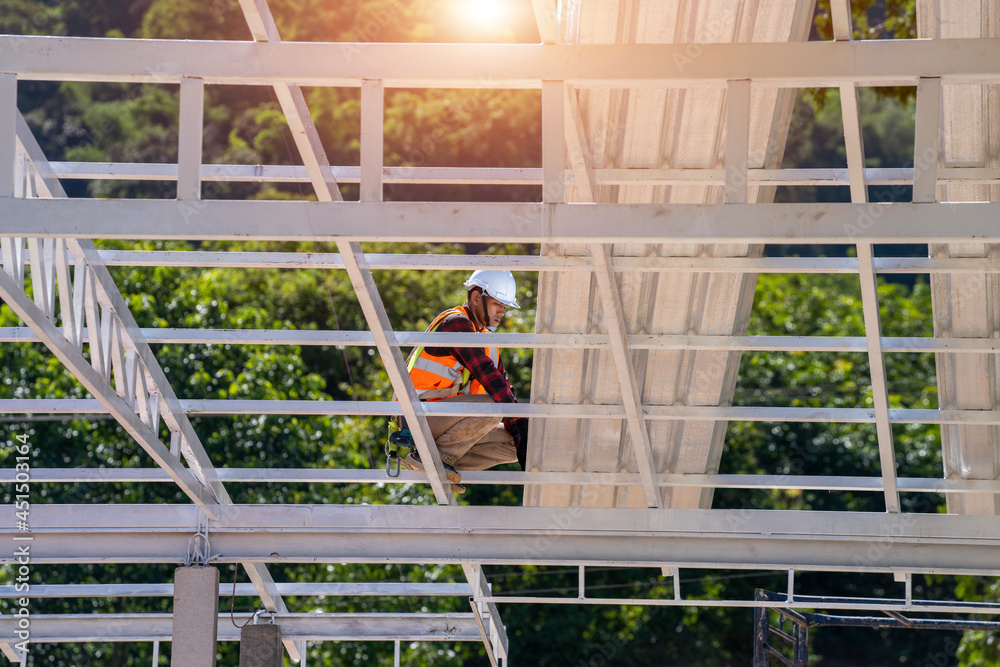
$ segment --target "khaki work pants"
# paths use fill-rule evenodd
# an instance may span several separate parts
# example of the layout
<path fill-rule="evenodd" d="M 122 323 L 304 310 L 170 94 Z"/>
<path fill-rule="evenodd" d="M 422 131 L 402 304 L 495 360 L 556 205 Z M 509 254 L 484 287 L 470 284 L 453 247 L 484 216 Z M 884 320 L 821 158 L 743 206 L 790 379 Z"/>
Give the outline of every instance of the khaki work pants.
<path fill-rule="evenodd" d="M 493 466 L 518 461 L 513 439 L 497 417 L 427 416 L 429 426 L 443 461 L 457 470 L 484 470 Z M 476 394 L 458 396 L 445 399 L 441 402 L 478 402 L 493 403 L 492 397 L 488 395 Z"/>

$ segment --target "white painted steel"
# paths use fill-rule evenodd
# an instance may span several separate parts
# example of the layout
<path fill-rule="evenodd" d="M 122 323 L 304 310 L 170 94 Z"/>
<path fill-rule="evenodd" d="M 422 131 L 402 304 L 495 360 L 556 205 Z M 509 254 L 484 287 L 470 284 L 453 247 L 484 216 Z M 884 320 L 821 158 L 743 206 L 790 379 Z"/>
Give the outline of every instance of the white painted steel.
<path fill-rule="evenodd" d="M 551 44 L 556 43 L 559 39 L 560 25 L 558 9 L 556 0 L 531 0 L 535 18 L 540 37 L 542 43 Z"/>
<path fill-rule="evenodd" d="M 282 44 L 265 0 L 240 0 L 255 43 L 177 42 L 0 37 L 17 75 L 0 73 L 0 92 L 31 79 L 181 82 L 180 165 L 49 165 L 34 145 L 27 159 L 6 161 L 6 136 L 24 120 L 0 118 L 0 217 L 3 221 L 4 294 L 21 295 L 27 243 L 37 304 L 21 304 L 31 323 L 61 319 L 62 331 L 1 331 L 3 342 L 46 341 L 74 362 L 71 368 L 110 394 L 111 375 L 125 402 L 118 419 L 154 432 L 161 416 L 171 430 L 172 459 L 183 450 L 198 480 L 220 498 L 221 563 L 246 558 L 258 595 L 282 612 L 281 591 L 263 568 L 264 561 L 372 562 L 457 562 L 466 567 L 474 597 L 470 628 L 497 649 L 503 629 L 483 577 L 482 562 L 624 563 L 674 569 L 676 604 L 680 604 L 676 565 L 996 575 L 997 518 L 801 513 L 613 511 L 601 515 L 572 505 L 625 506 L 662 494 L 670 507 L 709 507 L 714 487 L 884 492 L 889 511 L 898 510 L 898 492 L 946 492 L 952 512 L 1000 514 L 998 346 L 994 285 L 1000 245 L 997 204 L 936 204 L 934 200 L 998 202 L 1000 171 L 995 142 L 1000 54 L 990 0 L 970 12 L 956 0 L 918 0 L 925 40 L 852 42 L 848 0 L 832 3 L 835 43 L 790 44 L 807 30 L 814 2 L 785 0 L 726 3 L 685 0 L 672 13 L 653 0 L 583 3 L 534 0 L 544 45 L 367 45 L 344 58 L 344 45 Z M 468 472 L 470 484 L 527 484 L 526 499 L 546 484 L 550 511 L 507 508 L 248 508 L 230 506 L 221 481 L 276 479 L 326 483 L 384 482 L 381 471 L 214 471 L 188 421 L 188 414 L 283 414 L 405 414 L 414 420 L 418 449 L 438 470 L 428 478 L 439 502 L 450 502 L 424 414 L 508 414 L 534 417 L 532 465 L 550 472 Z M 579 329 L 558 300 L 539 299 L 539 315 L 557 322 L 534 335 L 495 335 L 497 347 L 537 347 L 536 361 L 569 352 L 582 358 L 574 383 L 590 382 L 582 400 L 498 406 L 421 406 L 402 367 L 400 346 L 436 340 L 474 346 L 470 337 L 392 331 L 372 278 L 374 268 L 456 269 L 485 266 L 535 270 L 561 298 L 596 271 L 607 324 L 585 315 Z M 347 269 L 372 332 L 140 331 L 106 272 L 105 262 Z M 505 170 L 381 169 L 381 87 L 480 87 L 487 62 L 490 87 L 543 88 L 543 168 Z M 146 342 L 376 345 L 401 403 L 297 402 L 177 400 Z M 725 422 L 738 420 L 876 423 L 883 477 L 806 477 L 716 474 Z M 872 409 L 728 407 L 741 350 L 869 352 L 875 401 Z M 863 285 L 866 338 L 744 337 L 754 276 L 765 271 L 858 273 Z M 306 167 L 201 165 L 197 98 L 205 83 L 273 85 Z M 112 525 L 93 508 L 71 508 L 60 518 L 47 506 L 37 544 L 56 558 L 174 562 L 196 509 L 117 507 L 128 525 Z M 310 180 L 321 203 L 203 202 L 26 201 L 9 198 L 58 192 L 57 173 L 66 176 L 177 179 L 179 199 L 196 199 L 201 180 Z M 785 88 L 801 84 L 842 88 L 849 169 L 779 170 L 793 94 Z M 914 169 L 864 169 L 856 93 L 857 85 L 919 86 Z M 362 167 L 329 167 L 299 85 L 362 86 Z M 876 273 L 931 273 L 935 304 L 935 339 L 887 338 L 878 329 Z M 344 254 L 186 253 L 97 253 L 87 237 L 337 241 Z M 544 183 L 544 204 L 381 204 L 381 184 L 394 182 Z M 882 358 L 889 351 L 938 353 L 941 410 L 889 410 Z M 892 463 L 891 424 L 942 423 L 946 480 L 895 478 Z M 515 258 L 365 256 L 360 241 L 542 242 L 542 256 Z M 774 185 L 850 184 L 857 205 L 768 205 Z M 761 242 L 856 243 L 860 260 L 759 258 Z M 36 481 L 167 481 L 164 470 L 62 471 L 40 471 Z M 105 413 L 99 400 L 0 400 L 11 414 Z M 866 184 L 912 184 L 916 205 L 868 205 Z M 873 258 L 872 244 L 930 242 L 931 259 Z M 623 420 L 645 437 L 638 467 L 623 466 Z M 337 178 L 361 181 L 363 204 L 341 203 Z M 683 397 L 665 397 L 663 377 L 687 382 Z M 537 436 L 555 419 L 570 428 L 562 438 Z M 107 553 L 97 553 L 94 534 L 119 536 Z M 428 482 L 423 474 L 404 472 L 396 483 Z M 588 284 L 576 293 L 592 310 L 594 294 Z M 82 343 L 90 343 L 92 367 L 80 363 Z M 729 85 L 729 113 L 724 123 L 722 89 Z M 692 309 L 714 309 L 723 315 L 691 317 Z M 611 396 L 614 377 L 628 396 Z M 658 290 L 678 303 L 657 304 Z M 699 422 L 714 424 L 690 439 Z"/>
<path fill-rule="evenodd" d="M 464 183 L 537 185 L 543 183 L 542 169 L 531 168 L 383 167 L 383 183 L 460 184 Z M 576 170 L 576 164 L 571 161 L 572 168 L 564 174 L 565 181 L 582 186 L 584 181 L 592 179 L 595 185 L 637 184 L 658 185 L 698 184 L 707 185 L 724 183 L 724 170 L 710 169 L 616 169 L 612 168 L 590 169 L 585 176 Z M 177 180 L 177 166 L 173 164 L 151 163 L 56 162 L 51 165 L 54 173 L 61 179 L 166 181 Z M 290 165 L 261 165 L 212 164 L 201 166 L 201 181 L 246 182 L 310 182 L 310 177 L 306 167 Z M 747 181 L 752 184 L 769 185 L 849 185 L 847 170 L 834 168 L 817 169 L 747 169 Z M 940 170 L 940 182 L 1000 183 L 1000 169 L 958 167 Z M 906 185 L 913 183 L 915 171 L 911 168 L 865 168 L 866 181 L 872 185 Z M 343 183 L 360 183 L 360 167 L 334 166 L 323 170 L 324 177 Z M 567 115 L 572 102 L 567 98 Z M 566 86 L 568 96 L 573 87 Z"/>
<path fill-rule="evenodd" d="M 763 601 L 728 599 L 708 599 L 594 598 L 536 597 L 506 595 L 497 595 L 483 599 L 503 604 L 570 604 L 628 606 L 728 607 L 745 608 L 794 609 L 810 610 L 815 609 L 833 609 L 863 611 L 889 611 L 912 612 L 916 610 L 929 613 L 957 613 L 953 603 L 936 604 L 931 600 L 917 606 L 908 606 L 905 600 L 874 599 L 870 602 L 856 602 L 846 599 L 841 602 L 821 602 L 813 600 L 771 601 Z M 961 608 L 959 613 L 978 614 L 1000 614 L 1000 609 L 994 606 L 975 605 Z"/>
<path fill-rule="evenodd" d="M 98 254 L 107 266 L 185 266 L 194 267 L 340 269 L 344 266 L 339 253 L 299 253 L 220 251 L 146 251 L 102 250 Z M 752 257 L 742 258 L 720 257 L 612 257 L 614 271 L 728 272 L 737 271 L 752 273 L 858 273 L 856 258 L 806 257 Z M 528 271 L 594 271 L 588 257 L 554 257 L 527 255 L 420 255 L 400 253 L 369 253 L 366 257 L 372 269 L 473 270 L 480 268 L 499 268 Z M 1000 266 L 986 258 L 954 258 L 944 259 L 900 257 L 875 257 L 873 262 L 876 273 L 1000 273 Z"/>
<path fill-rule="evenodd" d="M 971 238 L 990 244 L 1000 241 L 996 220 L 1000 215 L 1000 203 L 941 203 L 932 208 L 921 204 L 632 204 L 446 203 L 426 202 L 342 203 L 291 201 L 202 201 L 195 212 L 188 203 L 163 200 L 25 199 L 0 199 L 0 214 L 5 220 L 5 234 L 37 237 L 206 240 L 226 240 L 439 242 L 604 243 L 660 244 L 723 243 L 854 243 L 859 236 L 872 243 L 955 243 Z"/>
<path fill-rule="evenodd" d="M 729 79 L 752 79 L 756 85 L 787 88 L 839 86 L 850 81 L 865 86 L 915 86 L 921 76 L 941 77 L 944 81 L 967 83 L 1000 81 L 1000 45 L 993 39 L 881 40 L 838 42 L 710 43 L 728 37 L 724 33 L 712 40 L 706 32 L 701 40 L 699 58 L 689 57 L 690 44 L 571 44 L 553 45 L 483 44 L 321 43 L 155 40 L 20 36 L 0 36 L 0 51 L 5 53 L 5 67 L 18 73 L 19 80 L 103 81 L 179 83 L 181 76 L 200 78 L 207 84 L 273 85 L 278 82 L 310 86 L 359 87 L 362 79 L 379 78 L 387 87 L 481 88 L 486 71 L 491 88 L 541 88 L 541 81 L 564 81 L 576 86 L 636 88 L 724 88 Z M 781 17 L 772 12 L 756 26 L 777 33 Z M 732 14 L 732 4 L 719 7 Z"/>
<path fill-rule="evenodd" d="M 867 423 L 874 423 L 874 410 L 867 408 L 841 408 L 718 406 L 655 406 L 645 405 L 645 419 L 649 421 L 716 421 Z M 233 400 L 187 399 L 180 401 L 181 409 L 189 415 L 212 416 L 235 415 L 344 415 L 397 416 L 404 411 L 396 402 L 377 401 Z M 429 403 L 422 406 L 426 415 L 449 416 L 506 416 L 556 419 L 599 419 L 619 422 L 625 418 L 624 409 L 616 405 L 466 404 Z M 911 409 L 890 409 L 889 414 L 891 423 L 1000 425 L 1000 411 Z M 0 399 L 0 410 L 8 414 L 100 414 L 106 412 L 99 401 L 88 399 Z"/>
<path fill-rule="evenodd" d="M 543 178 L 542 199 L 547 204 L 560 204 L 565 202 L 565 153 L 566 149 L 565 132 L 573 130 L 566 127 L 566 101 L 565 84 L 561 81 L 543 80 L 542 85 L 542 152 Z"/>
<path fill-rule="evenodd" d="M 937 198 L 938 166 L 940 154 L 941 82 L 939 78 L 922 77 L 917 87 L 917 103 L 915 125 L 915 142 L 914 155 L 916 167 L 914 169 L 912 198 L 914 202 L 935 202 Z"/>
<path fill-rule="evenodd" d="M 223 505 L 221 519 L 211 524 L 213 563 L 238 561 L 336 563 L 375 562 L 515 564 L 522 563 L 545 564 L 716 568 L 962 574 L 998 576 L 1000 567 L 995 555 L 1000 543 L 1000 519 L 992 516 L 927 515 L 797 511 L 558 508 L 507 507 Z M 186 553 L 190 525 L 199 510 L 193 506 L 161 505 L 71 506 L 41 505 L 32 507 L 32 562 L 39 564 L 75 562 L 180 562 Z M 14 526 L 12 506 L 0 510 L 1 526 Z M 2 527 L 0 536 L 10 537 L 14 529 Z M 0 554 L 0 562 L 11 562 L 13 556 Z"/>
<path fill-rule="evenodd" d="M 406 641 L 479 641 L 480 636 L 472 613 L 431 614 L 427 613 L 388 613 L 366 614 L 317 613 L 299 614 L 285 613 L 275 617 L 281 626 L 283 641 L 385 641 L 400 639 Z M 61 615 L 31 614 L 31 639 L 33 643 L 134 642 L 169 641 L 172 635 L 172 615 L 161 613 L 144 614 L 67 614 Z M 229 613 L 218 615 L 218 641 L 240 641 L 240 629 L 234 625 Z M 0 640 L 16 641 L 17 616 L 0 616 Z"/>
<path fill-rule="evenodd" d="M 881 477 L 821 476 L 733 474 L 660 474 L 653 479 L 656 486 L 681 486 L 703 488 L 774 489 L 883 492 Z M 387 478 L 381 469 L 250 469 L 224 468 L 218 472 L 224 482 L 345 484 L 354 483 L 393 484 L 426 483 L 426 478 L 419 473 L 402 470 L 399 477 Z M 463 484 L 482 485 L 565 484 L 597 486 L 643 485 L 637 473 L 463 471 Z M 111 483 L 172 482 L 166 473 L 159 469 L 43 469 L 32 472 L 32 480 L 41 483 Z M 1000 492 L 1000 481 L 928 478 L 897 478 L 899 491 L 930 493 L 954 492 L 991 494 Z M 14 483 L 16 472 L 0 470 L 0 482 Z"/>
<path fill-rule="evenodd" d="M 720 336 L 632 335 L 627 338 L 629 348 L 639 350 L 673 349 L 710 350 L 863 352 L 867 350 L 865 338 L 845 336 Z M 147 343 L 330 346 L 373 346 L 374 339 L 370 332 L 360 331 L 177 329 L 168 328 L 139 329 Z M 1000 352 L 1000 341 L 994 338 L 943 339 L 928 337 L 882 337 L 882 351 L 912 353 L 944 351 L 955 353 Z M 496 334 L 490 338 L 491 345 L 501 348 L 607 348 L 609 338 L 604 334 Z M 481 342 L 474 334 L 438 332 L 397 332 L 397 342 L 402 347 L 435 345 L 461 347 L 479 347 Z M 0 327 L 0 342 L 21 343 L 40 342 L 38 336 L 27 327 Z M 97 342 L 101 337 L 90 338 L 88 328 L 81 332 L 83 342 Z"/>
<path fill-rule="evenodd" d="M 179 124 L 177 200 L 201 200 L 201 172 L 203 140 L 204 110 L 204 80 L 195 78 L 183 77 L 180 83 L 180 101 Z"/>
<path fill-rule="evenodd" d="M 542 182 L 541 169 L 533 168 L 389 167 L 383 167 L 383 181 L 387 183 L 431 183 L 538 184 Z M 155 163 L 58 162 L 53 162 L 53 171 L 62 179 L 168 181 L 177 180 L 177 166 L 173 164 Z M 205 164 L 200 166 L 202 181 L 249 182 L 311 182 L 307 167 L 294 165 L 263 165 Z M 321 169 L 325 180 L 332 179 L 340 183 L 360 183 L 360 166 L 334 166 Z"/>
<path fill-rule="evenodd" d="M 751 83 L 749 79 L 728 81 L 726 100 L 726 132 L 725 187 L 724 202 L 729 203 L 746 203 L 748 186 L 750 115 L 751 107 Z"/>
<path fill-rule="evenodd" d="M 467 595 L 469 590 L 467 584 L 449 583 L 359 582 L 282 582 L 275 585 L 281 595 L 356 597 L 384 596 L 413 597 L 446 597 Z M 0 597 L 9 599 L 23 597 L 31 599 L 44 598 L 102 597 L 113 598 L 140 597 L 173 597 L 174 584 L 75 584 L 55 585 L 33 584 L 28 591 L 18 591 L 14 585 L 0 586 Z M 240 583 L 235 586 L 235 596 L 240 597 L 257 597 L 257 591 L 251 583 Z M 234 585 L 223 582 L 218 589 L 220 597 L 233 596 Z"/>
<path fill-rule="evenodd" d="M 361 158 L 360 200 L 367 202 L 381 202 L 383 198 L 383 181 L 382 177 L 384 144 L 383 130 L 384 120 L 384 90 L 381 80 L 363 80 L 361 86 L 361 126 L 360 130 Z"/>
<path fill-rule="evenodd" d="M 16 124 L 18 115 L 17 106 L 17 75 L 10 72 L 0 72 L 0 197 L 12 197 L 15 193 L 15 184 L 16 172 L 15 168 L 16 148 Z"/>

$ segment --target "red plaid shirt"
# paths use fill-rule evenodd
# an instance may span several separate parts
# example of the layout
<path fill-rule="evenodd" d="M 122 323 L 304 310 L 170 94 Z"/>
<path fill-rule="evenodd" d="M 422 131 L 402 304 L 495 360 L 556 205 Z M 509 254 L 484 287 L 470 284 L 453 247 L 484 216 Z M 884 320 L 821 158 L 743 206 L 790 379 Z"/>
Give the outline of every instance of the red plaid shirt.
<path fill-rule="evenodd" d="M 462 347 L 448 348 L 435 348 L 427 347 L 426 352 L 433 356 L 454 356 L 468 369 L 473 377 L 480 382 L 496 403 L 517 403 L 501 360 L 495 365 L 483 348 Z M 474 323 L 465 316 L 454 314 L 444 319 L 436 328 L 435 332 L 477 333 Z M 515 446 L 521 447 L 517 424 L 519 418 L 508 417 L 503 419 L 504 426 L 515 439 Z"/>

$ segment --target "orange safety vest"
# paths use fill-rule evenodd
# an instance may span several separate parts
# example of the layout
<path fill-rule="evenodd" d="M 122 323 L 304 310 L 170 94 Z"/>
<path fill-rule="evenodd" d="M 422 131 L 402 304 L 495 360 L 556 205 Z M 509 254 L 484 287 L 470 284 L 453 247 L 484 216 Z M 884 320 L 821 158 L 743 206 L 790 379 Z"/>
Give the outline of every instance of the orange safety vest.
<path fill-rule="evenodd" d="M 435 401 L 463 394 L 487 394 L 486 390 L 479 381 L 471 377 L 470 371 L 463 366 L 461 361 L 453 355 L 439 356 L 430 355 L 424 346 L 415 349 L 411 354 L 407 365 L 410 376 L 421 400 Z M 428 333 L 434 331 L 446 317 L 457 314 L 475 322 L 464 306 L 458 306 L 447 310 L 438 315 L 427 328 Z M 499 366 L 499 349 L 487 347 L 483 349 L 495 364 Z M 490 333 L 485 327 L 480 329 L 480 333 Z"/>

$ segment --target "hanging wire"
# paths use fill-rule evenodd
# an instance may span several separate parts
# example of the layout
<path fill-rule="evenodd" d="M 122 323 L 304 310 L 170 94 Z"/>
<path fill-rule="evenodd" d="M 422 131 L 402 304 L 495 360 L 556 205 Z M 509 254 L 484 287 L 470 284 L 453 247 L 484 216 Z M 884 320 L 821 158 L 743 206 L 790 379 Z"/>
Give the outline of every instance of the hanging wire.
<path fill-rule="evenodd" d="M 234 570 L 233 592 L 232 592 L 230 609 L 231 621 L 236 628 L 241 629 L 255 620 L 260 612 L 265 610 L 260 607 L 255 607 L 255 609 L 250 617 L 246 622 L 241 625 L 237 624 L 235 620 L 234 609 L 236 594 L 236 585 L 240 564 L 236 562 Z"/>
<path fill-rule="evenodd" d="M 188 545 L 188 549 L 184 564 L 186 566 L 196 565 L 205 566 L 209 565 L 211 550 L 209 538 L 209 531 L 208 518 L 203 512 L 199 512 L 197 531 L 190 539 Z"/>

